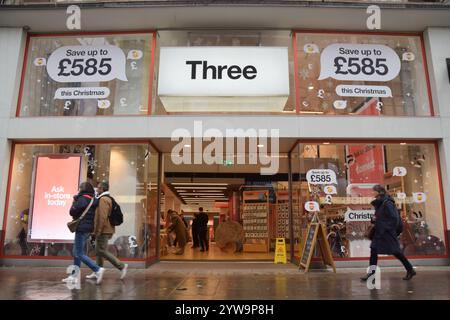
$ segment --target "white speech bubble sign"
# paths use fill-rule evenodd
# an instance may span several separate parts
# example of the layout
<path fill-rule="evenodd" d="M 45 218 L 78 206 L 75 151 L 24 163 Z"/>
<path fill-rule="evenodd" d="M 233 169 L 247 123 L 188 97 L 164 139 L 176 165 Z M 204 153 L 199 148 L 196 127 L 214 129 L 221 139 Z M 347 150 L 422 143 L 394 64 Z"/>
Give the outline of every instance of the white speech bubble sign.
<path fill-rule="evenodd" d="M 345 211 L 344 221 L 349 222 L 364 222 L 371 221 L 372 216 L 375 214 L 375 210 L 353 210 L 349 208 L 348 207 L 346 213 Z"/>
<path fill-rule="evenodd" d="M 375 81 L 386 82 L 391 80 L 398 76 L 401 68 L 401 62 L 399 57 L 394 50 L 389 47 L 384 45 L 364 44 L 352 44 L 338 43 L 329 45 L 322 51 L 321 58 L 321 71 L 318 80 L 322 80 L 330 77 L 339 80 L 368 81 Z M 367 62 L 363 63 L 363 59 L 368 59 Z M 370 64 L 371 67 L 363 67 Z M 337 65 L 343 66 L 338 69 Z"/>
<path fill-rule="evenodd" d="M 128 81 L 126 76 L 125 67 L 126 59 L 122 49 L 116 46 L 108 45 L 94 45 L 90 46 L 81 45 L 77 46 L 66 46 L 56 49 L 50 56 L 47 62 L 47 71 L 49 75 L 54 81 L 63 83 L 72 82 L 101 82 L 110 81 L 114 79 L 118 79 L 124 81 Z"/>
<path fill-rule="evenodd" d="M 415 56 L 414 53 L 410 52 L 406 52 L 402 54 L 402 60 L 405 61 L 409 61 L 407 62 L 413 61 L 415 60 Z"/>
<path fill-rule="evenodd" d="M 98 108 L 101 109 L 106 109 L 110 107 L 110 105 L 111 105 L 109 100 L 98 100 Z"/>
<path fill-rule="evenodd" d="M 333 170 L 329 169 L 312 169 L 307 172 L 307 181 L 311 184 L 337 184 L 337 181 L 336 174 Z"/>
<path fill-rule="evenodd" d="M 335 109 L 340 110 L 345 109 L 347 106 L 347 101 L 345 100 L 337 100 L 333 102 L 333 105 Z"/>
<path fill-rule="evenodd" d="M 130 50 L 127 55 L 127 59 L 136 60 L 138 60 L 142 58 L 143 56 L 143 52 L 140 50 Z"/>
<path fill-rule="evenodd" d="M 45 66 L 46 64 L 46 59 L 41 57 L 37 58 L 35 58 L 33 63 L 34 63 L 35 66 Z"/>
<path fill-rule="evenodd" d="M 325 186 L 324 189 L 325 194 L 330 195 L 337 194 L 337 190 L 335 186 L 331 185 L 332 186 Z"/>
<path fill-rule="evenodd" d="M 68 88 L 58 88 L 55 93 L 54 99 L 63 99 L 61 100 L 70 99 L 103 99 L 107 98 L 110 94 L 110 89 L 106 87 L 72 87 Z"/>
<path fill-rule="evenodd" d="M 402 192 L 399 192 L 396 194 L 397 198 L 397 199 L 401 200 L 405 200 L 407 196 L 406 197 L 406 193 Z"/>
<path fill-rule="evenodd" d="M 304 52 L 308 54 L 317 53 L 319 52 L 319 48 L 316 44 L 308 43 L 309 44 L 305 44 L 303 48 Z"/>
<path fill-rule="evenodd" d="M 386 86 L 380 86 L 358 85 L 338 85 L 335 90 L 336 94 L 343 97 L 392 97 L 392 92 L 390 88 Z"/>
<path fill-rule="evenodd" d="M 314 201 L 309 201 L 305 203 L 304 207 L 306 211 L 311 212 L 316 212 L 320 211 L 320 207 L 318 203 Z"/>
<path fill-rule="evenodd" d="M 413 202 L 418 203 L 422 203 L 426 202 L 427 197 L 425 193 L 421 192 L 416 192 L 414 193 L 413 194 Z"/>
<path fill-rule="evenodd" d="M 407 169 L 404 167 L 394 167 L 393 170 L 393 176 L 397 176 L 402 177 L 407 175 Z"/>

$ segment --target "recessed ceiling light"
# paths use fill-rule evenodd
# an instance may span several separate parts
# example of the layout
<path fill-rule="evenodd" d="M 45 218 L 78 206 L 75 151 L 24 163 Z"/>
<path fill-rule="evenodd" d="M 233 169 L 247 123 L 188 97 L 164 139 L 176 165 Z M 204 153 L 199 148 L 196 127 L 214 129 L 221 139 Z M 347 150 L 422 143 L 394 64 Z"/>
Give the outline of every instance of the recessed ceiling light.
<path fill-rule="evenodd" d="M 262 144 L 258 144 L 257 146 L 258 148 L 262 148 L 265 146 Z"/>
<path fill-rule="evenodd" d="M 185 148 L 189 148 L 192 146 L 189 144 L 185 144 L 184 146 Z"/>

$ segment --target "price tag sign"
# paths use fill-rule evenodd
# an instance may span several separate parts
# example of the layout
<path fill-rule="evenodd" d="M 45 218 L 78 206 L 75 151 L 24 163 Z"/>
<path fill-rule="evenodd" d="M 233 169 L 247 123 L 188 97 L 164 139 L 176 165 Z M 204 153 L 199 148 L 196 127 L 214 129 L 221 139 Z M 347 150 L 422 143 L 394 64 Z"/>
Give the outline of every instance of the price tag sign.
<path fill-rule="evenodd" d="M 308 183 L 313 184 L 337 184 L 337 181 L 336 174 L 333 170 L 329 169 L 312 169 L 307 172 L 307 176 L 306 176 Z"/>
<path fill-rule="evenodd" d="M 47 61 L 47 71 L 49 75 L 54 81 L 63 83 L 92 82 L 101 82 L 110 81 L 116 78 L 123 81 L 128 81 L 126 75 L 125 69 L 126 59 L 124 52 L 119 47 L 110 45 L 94 46 L 83 46 L 68 46 L 60 47 L 51 54 Z"/>
<path fill-rule="evenodd" d="M 375 81 L 386 82 L 391 80 L 398 76 L 401 66 L 400 58 L 394 50 L 384 45 L 362 44 L 344 44 L 333 44 L 326 47 L 321 54 L 321 72 L 318 80 L 322 80 L 330 77 L 339 80 L 366 81 Z"/>

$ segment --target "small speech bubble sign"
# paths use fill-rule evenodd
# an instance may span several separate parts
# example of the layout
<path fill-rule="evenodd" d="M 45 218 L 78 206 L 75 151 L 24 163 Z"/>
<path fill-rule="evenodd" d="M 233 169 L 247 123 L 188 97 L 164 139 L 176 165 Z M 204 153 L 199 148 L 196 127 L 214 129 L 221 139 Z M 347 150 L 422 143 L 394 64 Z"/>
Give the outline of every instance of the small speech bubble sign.
<path fill-rule="evenodd" d="M 130 50 L 127 55 L 127 59 L 136 60 L 138 60 L 142 58 L 143 56 L 143 52 L 140 50 Z"/>
<path fill-rule="evenodd" d="M 427 197 L 425 193 L 421 192 L 416 192 L 414 193 L 413 194 L 413 202 L 418 203 L 424 203 L 426 201 Z"/>
<path fill-rule="evenodd" d="M 404 167 L 394 167 L 393 170 L 393 176 L 397 176 L 402 177 L 407 175 L 407 169 Z"/>
<path fill-rule="evenodd" d="M 308 54 L 317 53 L 319 52 L 319 48 L 316 44 L 308 43 L 309 44 L 305 44 L 303 48 L 304 52 Z"/>
<path fill-rule="evenodd" d="M 34 65 L 37 66 L 45 66 L 46 64 L 46 59 L 41 57 L 34 59 Z"/>
<path fill-rule="evenodd" d="M 347 211 L 345 213 L 344 221 L 349 222 L 357 221 L 360 222 L 367 221 L 371 221 L 372 216 L 375 214 L 375 210 L 353 210 L 347 207 Z"/>
<path fill-rule="evenodd" d="M 307 181 L 311 184 L 337 184 L 337 181 L 336 174 L 333 170 L 329 169 L 312 169 L 307 172 Z"/>
<path fill-rule="evenodd" d="M 337 100 L 333 102 L 333 105 L 335 109 L 341 110 L 346 108 L 347 106 L 347 101 L 345 100 Z"/>
<path fill-rule="evenodd" d="M 79 45 L 77 46 L 64 46 L 57 49 L 51 54 L 47 61 L 47 71 L 49 75 L 54 81 L 63 83 L 72 82 L 101 82 L 110 81 L 114 79 L 118 79 L 123 81 L 127 81 L 125 68 L 126 64 L 125 54 L 120 47 L 109 45 Z"/>
<path fill-rule="evenodd" d="M 380 86 L 358 85 L 338 85 L 335 90 L 336 94 L 343 97 L 392 97 L 392 92 L 390 88 L 386 86 Z"/>
<path fill-rule="evenodd" d="M 318 203 L 314 201 L 309 201 L 305 203 L 304 208 L 309 212 L 315 212 L 320 211 L 320 208 Z"/>
<path fill-rule="evenodd" d="M 410 52 L 406 52 L 402 54 L 402 60 L 405 61 L 409 61 L 407 62 L 413 61 L 415 60 L 415 56 L 414 53 Z"/>
<path fill-rule="evenodd" d="M 98 100 L 98 108 L 101 109 L 106 109 L 110 107 L 110 105 L 111 105 L 109 100 Z"/>
<path fill-rule="evenodd" d="M 67 88 L 58 88 L 55 92 L 54 99 L 64 99 L 62 100 L 69 99 L 103 99 L 107 98 L 110 94 L 110 89 L 107 87 L 71 87 Z"/>
<path fill-rule="evenodd" d="M 337 190 L 336 187 L 331 185 L 332 186 L 325 186 L 324 189 L 325 194 L 330 195 L 337 194 Z"/>
<path fill-rule="evenodd" d="M 396 194 L 397 198 L 397 199 L 401 200 L 405 200 L 406 198 L 406 193 L 402 192 L 399 192 Z"/>

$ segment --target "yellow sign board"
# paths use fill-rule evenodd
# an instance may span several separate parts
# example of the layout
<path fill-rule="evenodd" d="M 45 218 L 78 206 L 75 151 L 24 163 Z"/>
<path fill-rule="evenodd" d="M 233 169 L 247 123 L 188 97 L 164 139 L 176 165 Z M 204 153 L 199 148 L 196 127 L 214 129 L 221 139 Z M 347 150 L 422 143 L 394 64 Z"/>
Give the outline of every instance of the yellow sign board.
<path fill-rule="evenodd" d="M 276 242 L 275 253 L 274 262 L 275 264 L 280 263 L 286 264 L 287 263 L 286 250 L 285 238 L 276 238 Z"/>

